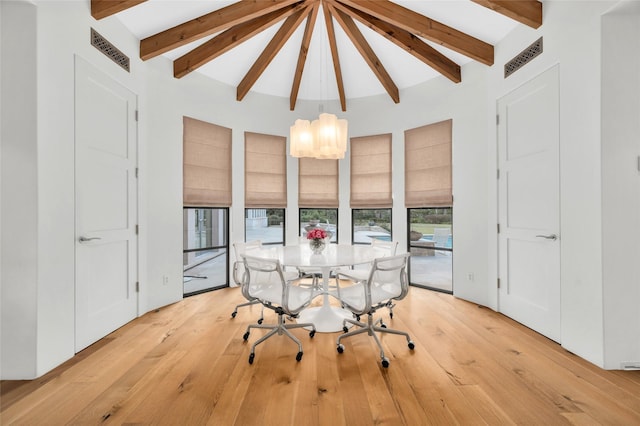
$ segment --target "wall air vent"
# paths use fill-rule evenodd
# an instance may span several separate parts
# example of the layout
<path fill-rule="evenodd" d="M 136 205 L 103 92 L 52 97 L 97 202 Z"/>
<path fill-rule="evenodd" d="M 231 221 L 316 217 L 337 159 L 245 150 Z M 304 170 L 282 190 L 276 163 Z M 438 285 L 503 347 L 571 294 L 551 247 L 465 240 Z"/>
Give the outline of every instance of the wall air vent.
<path fill-rule="evenodd" d="M 520 53 L 510 61 L 504 65 L 504 78 L 506 78 L 532 60 L 543 52 L 543 38 L 541 37 L 528 47 Z"/>
<path fill-rule="evenodd" d="M 130 70 L 130 61 L 129 57 L 124 54 L 96 31 L 91 27 L 91 44 L 103 53 L 108 57 L 114 62 L 120 66 L 129 73 Z"/>

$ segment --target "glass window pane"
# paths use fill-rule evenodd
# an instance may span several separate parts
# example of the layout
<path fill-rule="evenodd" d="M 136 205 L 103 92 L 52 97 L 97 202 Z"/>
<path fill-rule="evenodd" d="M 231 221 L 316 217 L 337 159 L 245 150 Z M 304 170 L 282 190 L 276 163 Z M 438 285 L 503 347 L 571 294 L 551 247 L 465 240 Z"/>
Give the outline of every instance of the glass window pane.
<path fill-rule="evenodd" d="M 452 210 L 449 206 L 444 208 L 423 208 L 409 209 L 409 245 L 411 256 L 410 261 L 409 280 L 410 284 L 447 292 L 452 292 L 452 259 L 453 255 L 452 220 Z"/>
<path fill-rule="evenodd" d="M 331 237 L 330 242 L 335 243 L 338 241 L 337 231 L 338 227 L 337 219 L 338 215 L 338 209 L 316 209 L 304 208 L 299 210 L 300 236 L 305 236 L 308 230 L 314 227 L 319 227 L 331 233 Z"/>
<path fill-rule="evenodd" d="M 392 230 L 391 209 L 352 209 L 352 240 L 354 244 L 370 244 L 374 238 L 392 241 Z"/>
<path fill-rule="evenodd" d="M 245 209 L 245 241 L 259 240 L 264 244 L 284 244 L 285 214 L 285 209 L 268 209 Z"/>
<path fill-rule="evenodd" d="M 228 208 L 183 208 L 183 259 L 184 295 L 191 295 L 214 289 L 228 286 L 228 263 L 227 259 L 228 245 L 227 237 L 228 233 Z"/>

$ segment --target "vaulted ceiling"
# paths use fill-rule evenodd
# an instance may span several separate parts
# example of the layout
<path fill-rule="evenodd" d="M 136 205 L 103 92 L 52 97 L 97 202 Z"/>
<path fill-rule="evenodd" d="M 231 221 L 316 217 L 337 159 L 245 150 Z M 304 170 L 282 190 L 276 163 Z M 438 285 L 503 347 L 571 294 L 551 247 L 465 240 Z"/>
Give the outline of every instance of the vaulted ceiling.
<path fill-rule="evenodd" d="M 364 0 L 241 0 L 233 3 L 213 0 L 188 1 L 148 0 L 91 0 L 91 13 L 96 20 L 114 16 L 140 38 L 140 58 L 146 61 L 162 55 L 172 59 L 174 78 L 182 78 L 197 70 L 215 77 L 217 72 L 236 70 L 219 79 L 236 85 L 238 102 L 252 90 L 267 92 L 255 88 L 259 79 L 266 88 L 287 85 L 290 109 L 294 110 L 301 91 L 307 94 L 304 98 L 330 98 L 334 92 L 344 112 L 347 107 L 349 84 L 358 88 L 362 80 L 373 78 L 395 103 L 400 102 L 398 79 L 404 81 L 404 73 L 415 75 L 402 88 L 440 74 L 455 84 L 461 81 L 461 65 L 473 60 L 490 67 L 494 62 L 494 49 L 492 42 L 500 41 L 516 24 L 537 28 L 542 24 L 542 3 L 537 0 L 416 0 L 412 1 Z M 382 57 L 391 44 L 395 46 L 394 55 Z M 269 76 L 269 68 L 279 69 Z M 413 61 L 403 66 L 410 56 Z M 304 80 L 311 89 L 304 89 Z M 426 13 L 439 15 L 430 18 Z M 386 67 L 394 68 L 391 74 Z M 214 67 L 215 63 L 226 65 Z"/>

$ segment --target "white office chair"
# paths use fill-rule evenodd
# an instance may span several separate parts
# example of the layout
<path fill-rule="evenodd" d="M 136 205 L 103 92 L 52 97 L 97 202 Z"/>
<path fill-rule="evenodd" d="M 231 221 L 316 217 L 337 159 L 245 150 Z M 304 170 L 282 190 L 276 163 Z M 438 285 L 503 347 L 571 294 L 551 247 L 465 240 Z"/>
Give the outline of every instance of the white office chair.
<path fill-rule="evenodd" d="M 369 275 L 366 280 L 354 282 L 349 286 L 340 286 L 340 297 L 344 308 L 348 309 L 359 319 L 361 315 L 367 315 L 367 324 L 358 320 L 344 319 L 343 324 L 344 334 L 337 338 L 337 351 L 342 354 L 345 348 L 341 341 L 345 338 L 364 333 L 373 337 L 379 348 L 382 366 L 386 368 L 389 366 L 389 361 L 375 332 L 403 335 L 407 340 L 409 349 L 413 350 L 415 346 L 408 333 L 388 328 L 384 325 L 378 326 L 373 322 L 373 315 L 379 308 L 388 307 L 396 301 L 404 298 L 408 292 L 408 280 L 406 270 L 407 260 L 410 254 L 406 253 L 399 255 L 375 259 Z M 347 323 L 355 325 L 358 329 L 348 332 Z M 338 279 L 347 279 L 344 275 L 338 273 Z"/>
<path fill-rule="evenodd" d="M 374 238 L 371 243 L 372 247 L 379 252 L 379 257 L 387 257 L 396 255 L 398 242 L 394 241 L 387 241 Z M 355 269 L 340 271 L 341 276 L 353 281 L 363 281 L 368 278 L 371 270 L 372 264 L 367 264 Z M 392 320 L 393 318 L 393 308 L 396 304 L 391 304 L 388 306 L 389 310 L 389 315 Z M 381 326 L 385 326 L 380 317 L 379 321 Z"/>
<path fill-rule="evenodd" d="M 255 240 L 247 242 L 239 242 L 233 243 L 233 246 L 236 260 L 233 265 L 232 277 L 235 283 L 242 288 L 242 284 L 246 273 L 244 262 L 242 258 L 242 255 L 253 250 L 262 248 L 262 244 L 260 240 Z M 235 318 L 237 314 L 238 308 L 251 305 L 260 304 L 260 301 L 255 299 L 250 299 L 248 295 L 243 292 L 244 297 L 249 301 L 247 302 L 236 305 L 233 312 L 231 313 L 231 317 Z M 263 321 L 263 315 L 264 311 L 262 307 L 260 317 L 257 321 L 260 325 Z"/>
<path fill-rule="evenodd" d="M 248 363 L 252 364 L 254 359 L 256 346 L 275 334 L 287 336 L 298 345 L 298 352 L 295 360 L 300 361 L 303 355 L 301 342 L 288 330 L 295 328 L 307 327 L 311 328 L 309 335 L 312 339 L 316 331 L 313 323 L 284 323 L 285 315 L 289 319 L 296 319 L 301 310 L 309 305 L 314 295 L 313 288 L 297 286 L 300 278 L 286 281 L 280 262 L 276 259 L 266 259 L 244 255 L 245 274 L 242 287 L 249 300 L 258 300 L 263 306 L 274 311 L 278 316 L 278 324 L 250 324 L 242 338 L 247 342 L 252 328 L 269 329 L 270 331 L 259 339 L 252 345 Z"/>

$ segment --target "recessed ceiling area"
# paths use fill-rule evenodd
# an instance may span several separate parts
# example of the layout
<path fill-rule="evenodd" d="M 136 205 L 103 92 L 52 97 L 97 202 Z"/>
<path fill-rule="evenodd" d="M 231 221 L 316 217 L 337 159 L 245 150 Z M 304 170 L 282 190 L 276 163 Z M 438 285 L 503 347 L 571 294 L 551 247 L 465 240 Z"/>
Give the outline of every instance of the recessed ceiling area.
<path fill-rule="evenodd" d="M 237 100 L 241 100 L 251 92 L 289 98 L 292 111 L 298 99 L 313 100 L 340 100 L 343 110 L 347 110 L 347 100 L 386 93 L 394 103 L 400 102 L 399 91 L 435 78 L 446 78 L 453 85 L 461 80 L 460 67 L 471 61 L 477 61 L 487 66 L 493 65 L 493 47 L 519 24 L 537 28 L 542 24 L 542 3 L 537 0 L 415 0 L 411 1 L 363 0 L 245 0 L 236 2 L 213 0 L 92 0 L 92 15 L 97 19 L 117 19 L 140 41 L 140 57 L 149 62 L 160 55 L 173 61 L 175 78 L 188 78 L 193 71 L 237 88 Z"/>

